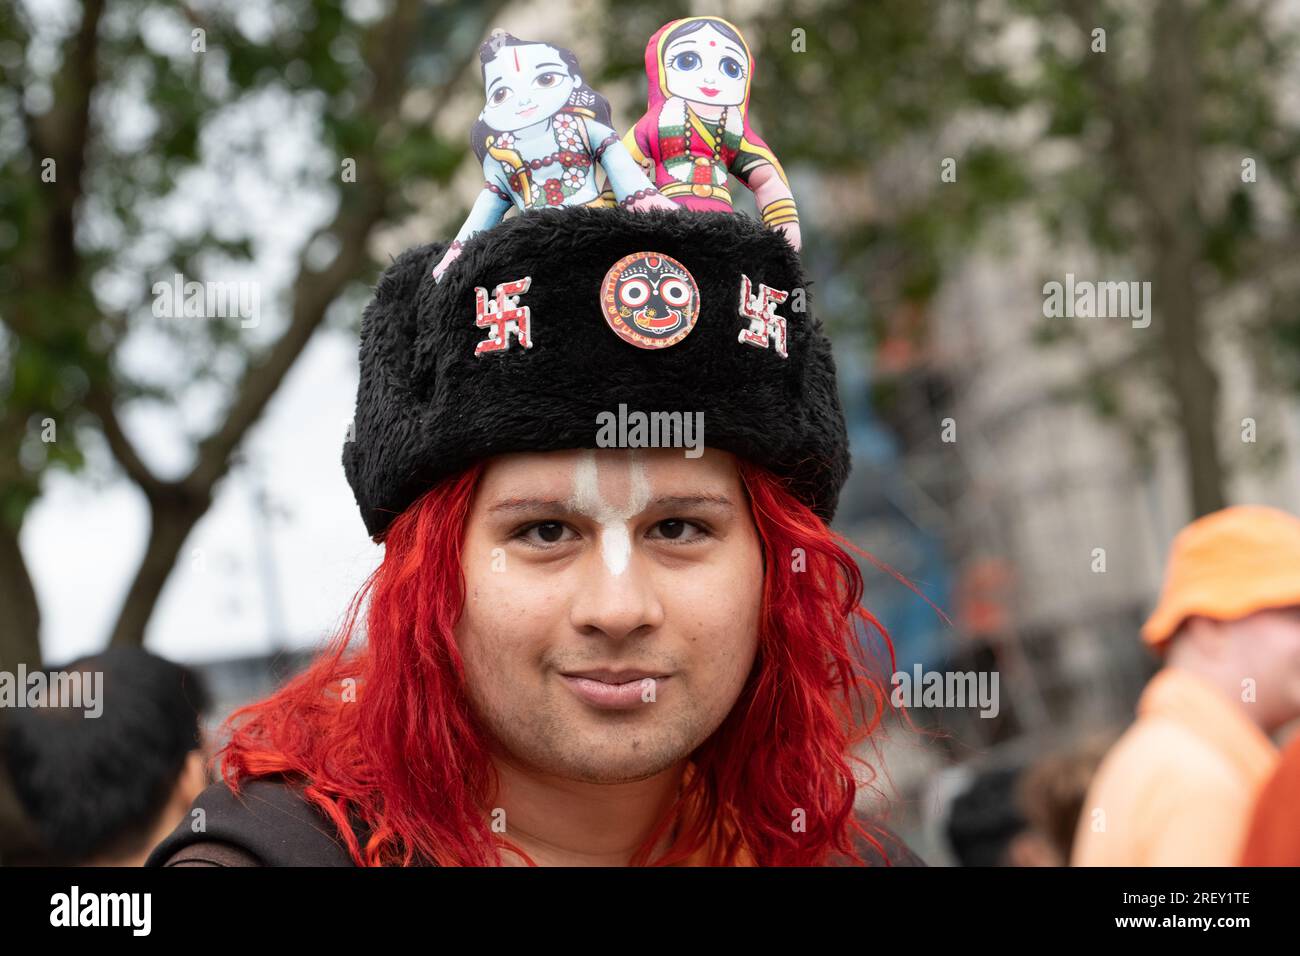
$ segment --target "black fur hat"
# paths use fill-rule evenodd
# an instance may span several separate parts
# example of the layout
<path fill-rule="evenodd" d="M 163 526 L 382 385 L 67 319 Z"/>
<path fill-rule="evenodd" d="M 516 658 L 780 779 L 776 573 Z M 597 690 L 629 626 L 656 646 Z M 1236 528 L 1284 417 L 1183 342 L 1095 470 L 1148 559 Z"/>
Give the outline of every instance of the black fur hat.
<path fill-rule="evenodd" d="M 600 447 L 598 416 L 637 412 L 703 413 L 703 444 L 746 458 L 789 480 L 789 489 L 829 523 L 850 468 L 846 429 L 837 391 L 831 345 L 813 314 L 798 256 L 780 233 L 743 214 L 682 211 L 633 212 L 617 208 L 560 207 L 522 213 L 472 237 L 439 283 L 430 274 L 448 245 L 440 242 L 409 249 L 386 269 L 362 318 L 357 413 L 343 452 L 344 467 L 369 533 L 379 539 L 394 518 L 435 484 L 481 458 L 511 452 Z"/>

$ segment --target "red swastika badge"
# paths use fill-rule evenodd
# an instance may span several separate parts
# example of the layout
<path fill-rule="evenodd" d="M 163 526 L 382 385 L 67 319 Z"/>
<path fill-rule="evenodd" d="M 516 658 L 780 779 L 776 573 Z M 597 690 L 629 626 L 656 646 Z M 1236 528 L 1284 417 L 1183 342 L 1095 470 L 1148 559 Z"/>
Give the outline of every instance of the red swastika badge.
<path fill-rule="evenodd" d="M 476 344 L 475 356 L 490 352 L 504 351 L 509 348 L 511 333 L 523 348 L 531 348 L 530 321 L 530 310 L 528 306 L 519 307 L 518 297 L 530 288 L 531 276 L 495 286 L 490 299 L 485 288 L 476 286 L 476 326 L 489 329 L 488 338 Z"/>
<path fill-rule="evenodd" d="M 739 307 L 739 314 L 750 321 L 749 327 L 740 331 L 738 338 L 739 342 L 761 348 L 767 348 L 770 340 L 774 345 L 776 351 L 783 359 L 788 357 L 786 348 L 787 330 L 786 319 L 775 314 L 776 306 L 786 301 L 789 296 L 789 292 L 771 288 L 760 282 L 757 295 L 753 294 L 751 281 L 747 275 L 742 274 Z"/>

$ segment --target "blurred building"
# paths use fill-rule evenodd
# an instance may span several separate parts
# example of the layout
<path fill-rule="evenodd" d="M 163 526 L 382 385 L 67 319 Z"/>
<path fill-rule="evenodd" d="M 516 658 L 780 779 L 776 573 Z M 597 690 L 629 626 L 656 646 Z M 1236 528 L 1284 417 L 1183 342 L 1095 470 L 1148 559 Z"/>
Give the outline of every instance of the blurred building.
<path fill-rule="evenodd" d="M 1192 518 L 1182 456 L 1171 434 L 1150 434 L 1151 455 L 1138 455 L 1132 438 L 1076 396 L 1092 362 L 1115 351 L 1124 336 L 1154 334 L 1120 318 L 1050 320 L 1085 323 L 1082 343 L 1043 344 L 1043 277 L 1068 271 L 1058 251 L 1048 265 L 1036 253 L 999 258 L 975 254 L 947 280 L 927 315 L 895 315 L 875 353 L 877 376 L 889 384 L 889 400 L 881 414 L 898 443 L 903 480 L 937 513 L 955 578 L 950 606 L 954 627 L 946 630 L 949 670 L 999 670 L 1002 714 L 990 722 L 969 709 L 912 715 L 946 734 L 927 749 L 901 737 L 886 753 L 894 786 L 913 825 L 907 831 L 933 862 L 943 862 L 946 849 L 932 841 L 943 753 L 954 763 L 975 759 L 986 765 L 1020 764 L 1091 731 L 1111 730 L 1130 722 L 1138 695 L 1156 665 L 1137 635 L 1160 589 L 1164 559 L 1173 536 Z M 1228 473 L 1229 501 L 1270 504 L 1300 514 L 1300 408 L 1270 399 L 1252 380 L 1249 363 L 1225 340 L 1211 352 L 1221 379 L 1220 444 Z M 1276 452 L 1269 467 L 1257 448 L 1238 440 L 1245 417 L 1254 417 Z M 1139 381 L 1126 401 L 1154 403 Z M 1018 248 L 1042 250 L 1047 244 L 1026 233 Z M 1090 265 L 1081 257 L 1071 270 L 1086 275 Z"/>
<path fill-rule="evenodd" d="M 305 668 L 315 656 L 316 650 L 312 648 L 194 662 L 187 665 L 201 675 L 211 699 L 211 710 L 205 717 L 205 727 L 209 733 L 215 735 L 223 721 L 237 708 L 268 696 L 285 681 Z"/>

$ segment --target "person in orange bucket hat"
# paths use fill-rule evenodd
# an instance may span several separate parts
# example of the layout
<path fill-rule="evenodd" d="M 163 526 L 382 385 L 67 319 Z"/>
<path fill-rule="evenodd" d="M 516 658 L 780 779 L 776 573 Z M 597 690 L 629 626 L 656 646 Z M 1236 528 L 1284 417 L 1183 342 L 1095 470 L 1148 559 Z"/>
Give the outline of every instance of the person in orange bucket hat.
<path fill-rule="evenodd" d="M 1278 751 L 1270 735 L 1300 715 L 1300 519 L 1274 508 L 1238 505 L 1204 516 L 1184 528 L 1173 541 L 1159 601 L 1141 631 L 1143 640 L 1163 661 L 1139 699 L 1136 719 L 1103 760 L 1089 788 L 1071 855 L 1072 866 L 1237 865 L 1256 799 L 1278 764 Z"/>

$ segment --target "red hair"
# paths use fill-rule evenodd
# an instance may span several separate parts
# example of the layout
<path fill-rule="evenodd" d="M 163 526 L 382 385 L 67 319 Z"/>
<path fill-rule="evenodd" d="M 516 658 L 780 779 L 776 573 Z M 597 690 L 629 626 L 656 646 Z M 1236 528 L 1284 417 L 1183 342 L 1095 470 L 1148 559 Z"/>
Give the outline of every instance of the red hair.
<path fill-rule="evenodd" d="M 493 833 L 484 810 L 496 785 L 486 739 L 467 702 L 461 658 L 453 633 L 464 599 L 461 553 L 470 502 L 484 465 L 482 461 L 433 488 L 395 520 L 386 534 L 384 559 L 352 601 L 339 634 L 311 666 L 271 696 L 234 712 L 224 726 L 231 738 L 218 754 L 226 784 L 236 791 L 243 780 L 275 774 L 305 782 L 304 795 L 334 822 L 357 865 L 498 865 L 501 846 L 523 852 Z M 737 458 L 764 553 L 765 567 L 757 660 L 738 700 L 718 730 L 691 755 L 692 772 L 677 801 L 630 862 L 634 865 L 672 865 L 705 853 L 709 865 L 734 865 L 745 853 L 758 865 L 823 865 L 837 854 L 861 864 L 854 833 L 881 850 L 880 844 L 853 812 L 857 786 L 852 761 L 870 767 L 852 752 L 874 736 L 887 700 L 880 656 L 871 661 L 866 650 L 872 630 L 881 637 L 892 674 L 895 658 L 887 633 L 861 603 L 864 580 L 848 549 L 855 550 L 765 470 Z M 368 595 L 364 646 L 348 651 Z M 652 862 L 649 857 L 676 821 L 676 837 L 665 854 Z"/>

